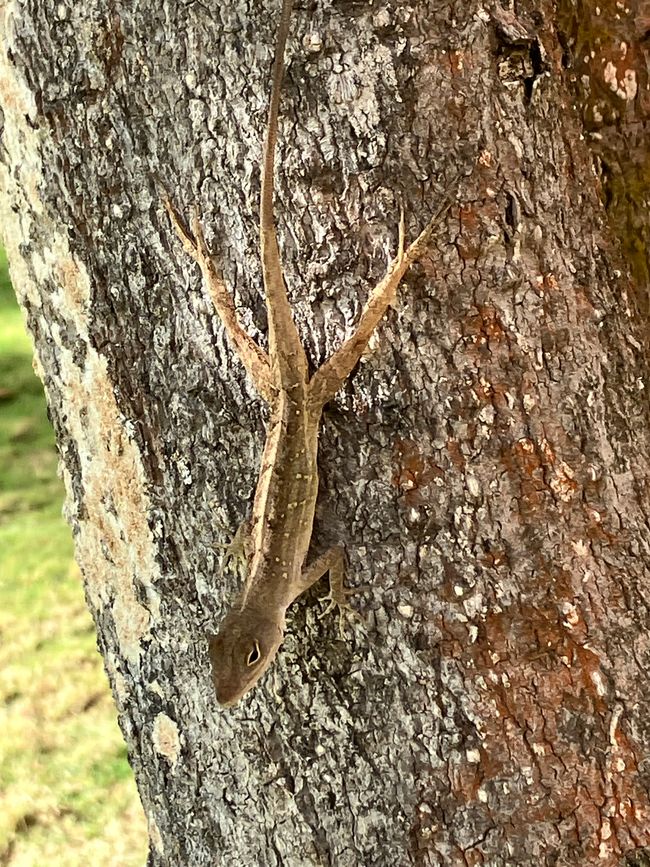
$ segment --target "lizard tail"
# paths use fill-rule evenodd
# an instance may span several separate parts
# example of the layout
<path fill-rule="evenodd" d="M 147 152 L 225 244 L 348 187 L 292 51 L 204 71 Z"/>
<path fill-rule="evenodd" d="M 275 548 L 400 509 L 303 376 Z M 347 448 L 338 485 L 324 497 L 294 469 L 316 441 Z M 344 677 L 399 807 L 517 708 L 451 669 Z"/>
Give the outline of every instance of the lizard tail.
<path fill-rule="evenodd" d="M 274 166 L 280 97 L 284 66 L 284 56 L 292 8 L 292 0 L 283 0 L 280 21 L 278 29 L 272 77 L 272 86 L 263 158 L 260 210 L 260 243 L 265 293 L 269 324 L 269 352 L 271 367 L 276 386 L 287 388 L 298 382 L 306 382 L 307 360 L 292 314 L 282 270 L 276 232 L 273 203 L 274 189 Z"/>
<path fill-rule="evenodd" d="M 284 66 L 284 54 L 289 31 L 293 0 L 283 0 L 281 15 L 277 33 L 277 37 L 272 76 L 272 86 L 264 149 L 260 210 L 260 226 L 261 230 L 274 228 L 273 200 L 274 179 L 274 166 L 280 97 Z"/>

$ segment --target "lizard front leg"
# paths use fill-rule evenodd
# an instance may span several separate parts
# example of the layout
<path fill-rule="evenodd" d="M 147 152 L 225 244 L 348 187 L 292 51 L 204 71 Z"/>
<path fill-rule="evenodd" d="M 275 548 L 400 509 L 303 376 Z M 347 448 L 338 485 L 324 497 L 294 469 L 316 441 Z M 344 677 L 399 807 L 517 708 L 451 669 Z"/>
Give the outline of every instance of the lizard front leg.
<path fill-rule="evenodd" d="M 251 543 L 250 539 L 251 525 L 250 517 L 242 521 L 230 542 L 214 544 L 214 548 L 224 551 L 223 560 L 223 567 L 227 568 L 232 565 L 236 574 L 241 578 L 245 580 L 247 576 L 251 553 Z"/>
<path fill-rule="evenodd" d="M 305 569 L 295 587 L 295 592 L 289 604 L 314 584 L 328 571 L 330 592 L 319 601 L 327 601 L 329 604 L 319 616 L 323 617 L 335 608 L 339 608 L 339 631 L 342 638 L 344 637 L 343 625 L 345 612 L 351 612 L 358 616 L 346 599 L 355 591 L 344 587 L 345 571 L 344 550 L 342 546 L 334 546 L 318 557 L 310 566 Z"/>

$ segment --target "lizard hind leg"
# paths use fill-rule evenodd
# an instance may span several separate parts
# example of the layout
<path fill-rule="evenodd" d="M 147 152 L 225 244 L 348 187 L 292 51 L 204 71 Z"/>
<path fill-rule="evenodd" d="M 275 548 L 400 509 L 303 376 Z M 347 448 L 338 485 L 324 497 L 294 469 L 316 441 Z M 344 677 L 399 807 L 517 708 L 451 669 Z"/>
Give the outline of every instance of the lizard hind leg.
<path fill-rule="evenodd" d="M 222 322 L 231 343 L 263 399 L 270 403 L 274 400 L 276 390 L 273 382 L 268 355 L 242 327 L 238 319 L 232 294 L 218 274 L 207 247 L 197 205 L 192 208 L 190 226 L 186 222 L 167 194 L 162 192 L 162 201 L 175 231 L 185 250 L 200 267 L 204 282 L 217 313 Z"/>
<path fill-rule="evenodd" d="M 411 265 L 422 257 L 426 251 L 430 239 L 437 224 L 452 205 L 451 186 L 447 191 L 440 207 L 434 216 L 414 241 L 407 248 L 405 241 L 405 224 L 404 209 L 400 208 L 399 236 L 397 253 L 391 261 L 383 278 L 374 288 L 368 299 L 352 334 L 314 374 L 310 382 L 310 398 L 313 406 L 319 408 L 332 398 L 352 371 L 366 347 L 372 334 L 390 306 L 394 305 L 399 284 Z"/>

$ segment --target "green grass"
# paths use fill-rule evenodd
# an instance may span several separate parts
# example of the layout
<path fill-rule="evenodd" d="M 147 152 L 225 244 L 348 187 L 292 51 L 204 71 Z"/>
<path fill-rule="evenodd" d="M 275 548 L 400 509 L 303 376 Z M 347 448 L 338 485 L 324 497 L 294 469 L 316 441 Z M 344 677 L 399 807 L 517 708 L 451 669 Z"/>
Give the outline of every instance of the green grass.
<path fill-rule="evenodd" d="M 134 867 L 145 862 L 147 832 L 95 641 L 93 625 L 84 603 L 81 579 L 73 560 L 71 535 L 61 516 L 63 488 L 56 474 L 57 457 L 41 385 L 33 373 L 31 347 L 8 279 L 4 255 L 0 249 L 0 672 L 0 864 L 15 867 L 86 867 Z"/>

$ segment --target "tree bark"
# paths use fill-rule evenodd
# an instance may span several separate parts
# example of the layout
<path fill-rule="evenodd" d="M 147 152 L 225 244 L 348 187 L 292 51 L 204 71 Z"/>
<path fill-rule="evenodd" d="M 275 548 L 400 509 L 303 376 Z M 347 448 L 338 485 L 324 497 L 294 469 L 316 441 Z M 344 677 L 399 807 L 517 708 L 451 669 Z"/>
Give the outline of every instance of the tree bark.
<path fill-rule="evenodd" d="M 257 689 L 231 712 L 218 709 L 211 686 L 205 634 L 216 627 L 240 581 L 222 569 L 218 544 L 230 538 L 250 505 L 263 438 L 265 411 L 227 345 L 197 272 L 174 237 L 159 197 L 163 186 L 180 208 L 199 202 L 208 239 L 249 331 L 264 344 L 265 322 L 257 244 L 259 167 L 277 10 L 260 4 L 113 3 L 108 0 L 4 0 L 0 64 L 2 229 L 58 440 L 77 557 L 150 830 L 150 865 L 491 865 L 642 865 L 650 838 L 650 612 L 647 357 L 628 268 L 606 224 L 579 118 L 573 110 L 552 3 L 521 2 L 514 13 L 473 3 L 305 4 L 294 11 L 282 103 L 276 197 L 280 239 L 296 319 L 314 367 L 340 343 L 395 248 L 400 200 L 406 204 L 408 237 L 420 230 L 458 170 L 459 198 L 424 259 L 409 275 L 366 360 L 326 412 L 320 447 L 321 494 L 313 552 L 342 541 L 362 618 L 340 642 L 335 620 L 317 620 L 316 592 L 295 604 L 280 657 Z"/>
<path fill-rule="evenodd" d="M 563 49 L 562 58 L 583 124 L 588 145 L 594 156 L 594 167 L 600 182 L 600 194 L 608 215 L 612 229 L 619 240 L 635 281 L 635 295 L 646 319 L 650 314 L 650 213 L 647 204 L 650 193 L 650 149 L 647 144 L 650 133 L 650 8 L 645 0 L 633 0 L 623 5 L 611 1 L 595 4 L 585 3 L 581 0 L 561 0 L 557 6 L 558 33 Z"/>

